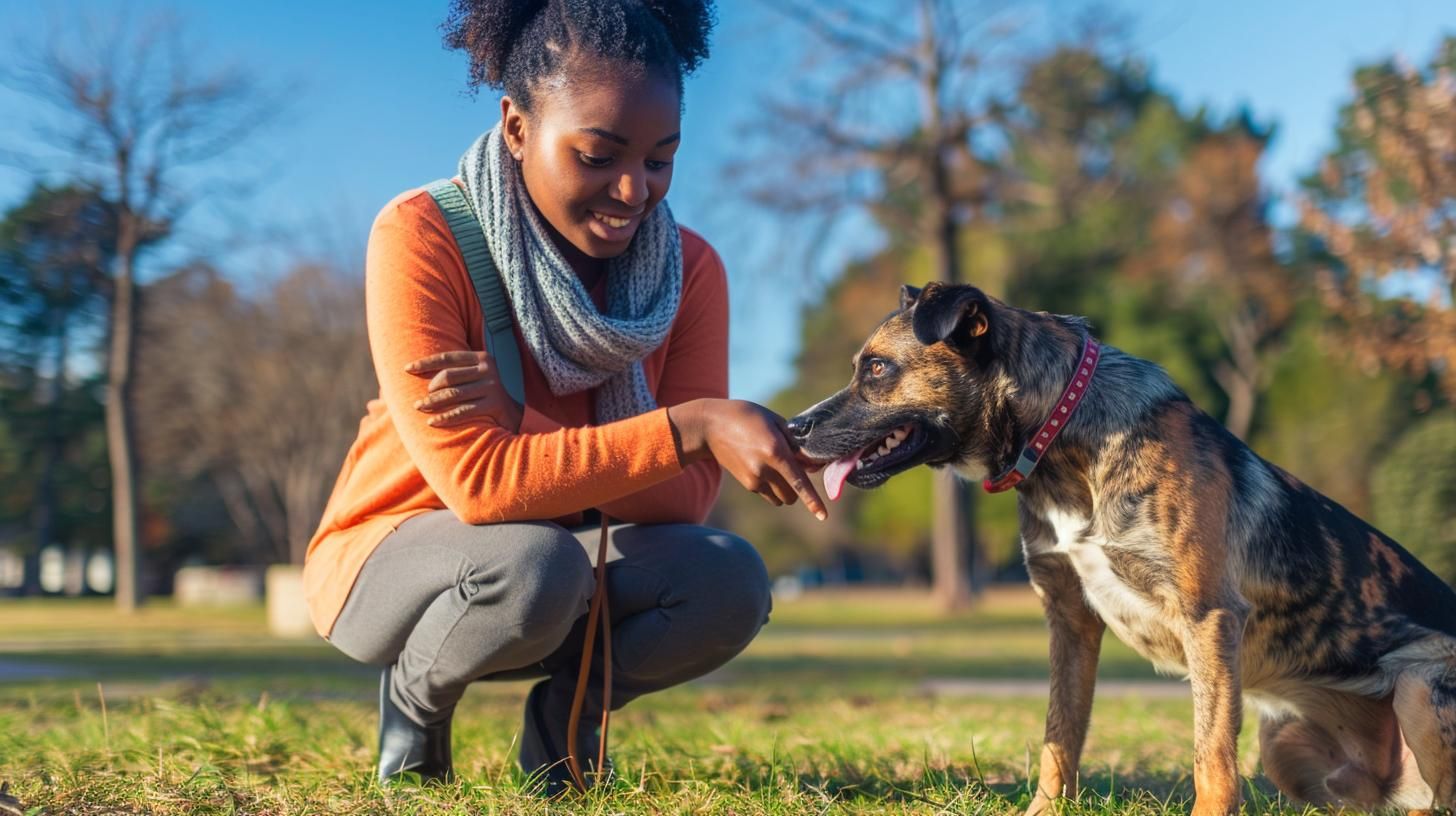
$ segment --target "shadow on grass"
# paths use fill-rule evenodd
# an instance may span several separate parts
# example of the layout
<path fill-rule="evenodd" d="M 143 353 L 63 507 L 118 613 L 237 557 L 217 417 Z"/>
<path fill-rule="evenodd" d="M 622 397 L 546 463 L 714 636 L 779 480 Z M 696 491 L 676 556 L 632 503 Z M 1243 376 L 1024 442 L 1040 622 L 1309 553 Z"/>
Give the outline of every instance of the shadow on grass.
<path fill-rule="evenodd" d="M 261 691 L 303 696 L 358 695 L 377 684 L 378 670 L 354 662 L 330 649 L 302 651 L 226 651 L 222 650 L 93 652 L 81 651 L 9 652 L 0 655 L 0 681 L 0 689 L 10 688 L 12 692 L 63 692 L 103 684 L 109 697 L 146 693 L 147 688 L 179 683 L 195 690 L 204 688 L 255 695 Z"/>
<path fill-rule="evenodd" d="M 1002 634 L 1031 635 L 1045 635 L 1047 628 L 1046 620 L 1040 616 L 983 614 L 971 616 L 950 616 L 938 619 L 906 621 L 889 618 L 881 620 L 856 618 L 803 620 L 785 615 L 771 618 L 772 633 L 785 636 L 809 636 L 840 632 L 871 634 L 973 634 L 993 637 Z"/>
<path fill-rule="evenodd" d="M 243 691 L 268 689 L 273 693 L 308 695 L 368 691 L 377 683 L 377 669 L 357 663 L 328 648 L 276 652 L 220 650 L 93 652 L 76 651 L 15 652 L 0 654 L 0 687 L 85 687 L 104 682 L 108 687 L 181 681 Z M 755 655 L 749 652 L 698 683 L 708 687 L 767 689 L 793 697 L 858 692 L 924 693 L 919 684 L 932 680 L 1027 680 L 1044 682 L 1047 676 L 1046 661 L 1032 658 L 958 658 L 950 656 L 918 655 L 910 659 L 878 654 L 859 657 L 798 655 Z M 1139 659 L 1103 661 L 1098 674 L 1101 679 L 1151 680 L 1157 677 L 1148 664 Z"/>
<path fill-rule="evenodd" d="M 789 772 L 783 768 L 763 766 L 746 758 L 736 763 L 746 795 L 772 797 L 787 790 L 839 804 L 922 803 L 959 812 L 972 805 L 993 805 L 997 810 L 1018 811 L 1029 806 L 1034 792 L 1035 777 L 1004 781 L 986 781 L 972 767 L 960 766 L 928 770 L 914 777 L 879 774 L 849 765 L 812 771 Z M 1192 810 L 1196 792 L 1189 771 L 1121 774 L 1104 771 L 1083 775 L 1078 800 L 1064 804 L 1061 814 L 1102 814 L 1134 806 L 1157 813 L 1186 813 Z M 1304 814 L 1308 809 L 1289 803 L 1265 777 L 1259 776 L 1242 780 L 1246 812 Z"/>
<path fill-rule="evenodd" d="M 4 678 L 3 666 L 36 671 L 16 674 L 16 679 L 30 679 L 50 668 L 57 679 L 96 680 L 131 680 L 168 679 L 180 676 L 213 676 L 217 678 L 288 678 L 305 682 L 312 678 L 374 680 L 378 672 L 325 646 L 282 650 L 180 650 L 74 651 L 11 651 L 0 655 L 0 679 Z M 809 654 L 743 654 L 712 680 L 713 685 L 736 685 L 741 682 L 820 686 L 873 685 L 886 682 L 913 683 L 932 678 L 1047 679 L 1047 663 L 1039 657 L 958 657 L 951 654 L 919 654 L 907 658 L 868 649 L 864 654 L 821 656 Z M 1139 657 L 1109 657 L 1100 664 L 1099 679 L 1155 679 L 1158 675 Z"/>
<path fill-rule="evenodd" d="M 1045 680 L 1048 672 L 1046 659 L 1005 657 L 963 658 L 947 655 L 917 655 L 912 658 L 898 658 L 886 655 L 844 656 L 784 655 L 756 655 L 750 652 L 735 659 L 723 672 L 722 682 L 762 681 L 771 678 L 776 683 L 798 684 L 803 683 L 853 684 L 889 681 L 916 682 L 932 678 L 1034 679 Z M 1102 659 L 1097 676 L 1102 679 L 1155 680 L 1160 678 L 1147 661 L 1133 655 Z"/>

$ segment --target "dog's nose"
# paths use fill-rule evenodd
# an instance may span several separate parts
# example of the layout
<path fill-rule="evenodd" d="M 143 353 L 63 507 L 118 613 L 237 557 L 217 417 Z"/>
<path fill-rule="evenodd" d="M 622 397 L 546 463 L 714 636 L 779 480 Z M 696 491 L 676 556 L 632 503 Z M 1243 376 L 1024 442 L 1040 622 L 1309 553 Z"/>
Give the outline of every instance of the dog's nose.
<path fill-rule="evenodd" d="M 798 440 L 805 440 L 810 434 L 816 421 L 816 417 L 811 414 L 801 414 L 789 420 L 787 424 L 789 430 L 793 437 Z"/>

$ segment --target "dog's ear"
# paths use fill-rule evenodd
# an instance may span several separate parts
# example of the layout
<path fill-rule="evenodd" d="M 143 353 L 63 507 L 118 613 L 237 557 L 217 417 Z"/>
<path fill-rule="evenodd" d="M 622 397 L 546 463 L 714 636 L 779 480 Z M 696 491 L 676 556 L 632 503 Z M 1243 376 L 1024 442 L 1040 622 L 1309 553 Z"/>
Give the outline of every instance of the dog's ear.
<path fill-rule="evenodd" d="M 971 286 L 954 286 L 931 282 L 920 292 L 914 304 L 913 329 L 917 338 L 926 345 L 944 342 L 964 352 L 970 350 L 975 340 L 990 331 L 989 302 L 983 291 Z"/>
<path fill-rule="evenodd" d="M 901 286 L 900 295 L 900 302 L 899 307 L 901 311 L 907 310 L 913 306 L 920 295 L 922 289 L 907 284 Z"/>

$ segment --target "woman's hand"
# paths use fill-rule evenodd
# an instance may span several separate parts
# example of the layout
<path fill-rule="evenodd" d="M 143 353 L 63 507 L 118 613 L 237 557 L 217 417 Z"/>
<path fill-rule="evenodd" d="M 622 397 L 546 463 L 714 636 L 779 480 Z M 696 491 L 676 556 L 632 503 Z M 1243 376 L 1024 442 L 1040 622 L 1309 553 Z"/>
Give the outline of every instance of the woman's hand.
<path fill-rule="evenodd" d="M 465 350 L 440 353 L 409 363 L 405 371 L 420 376 L 433 375 L 429 383 L 429 394 L 414 405 L 417 410 L 431 415 L 427 423 L 434 427 L 452 427 L 476 418 L 487 417 L 511 432 L 517 432 L 521 424 L 524 409 L 513 400 L 499 380 L 493 359 L 488 353 Z"/>
<path fill-rule="evenodd" d="M 792 504 L 802 497 L 807 509 L 821 520 L 827 518 L 827 511 L 790 440 L 785 421 L 775 413 L 753 402 L 723 399 L 699 399 L 668 408 L 668 412 L 684 458 L 693 460 L 711 456 L 743 486 L 776 506 Z"/>

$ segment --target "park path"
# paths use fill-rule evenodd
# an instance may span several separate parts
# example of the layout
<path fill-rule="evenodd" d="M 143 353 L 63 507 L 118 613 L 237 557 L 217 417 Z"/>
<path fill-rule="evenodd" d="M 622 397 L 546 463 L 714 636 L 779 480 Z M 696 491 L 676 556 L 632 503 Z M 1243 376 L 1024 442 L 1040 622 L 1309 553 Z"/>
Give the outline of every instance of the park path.
<path fill-rule="evenodd" d="M 923 681 L 919 684 L 919 689 L 930 695 L 942 697 L 1014 698 L 1036 697 L 1045 698 L 1050 694 L 1049 682 L 1045 680 L 991 679 L 965 678 L 936 678 Z M 1105 697 L 1173 699 L 1190 698 L 1191 692 L 1188 683 L 1169 681 L 1098 680 L 1095 691 L 1097 698 Z"/>
<path fill-rule="evenodd" d="M 939 697 L 1020 698 L 1033 697 L 1046 698 L 1049 693 L 1049 682 L 1041 679 L 990 679 L 967 677 L 933 678 L 919 682 L 918 689 L 924 693 Z M 1132 697 L 1148 699 L 1176 699 L 1190 697 L 1189 684 L 1172 681 L 1099 680 L 1095 693 L 1100 697 Z M 9 682 L 44 679 L 59 679 L 85 675 L 74 667 L 49 664 L 7 660 L 0 656 L 0 682 Z M 726 675 L 732 670 L 722 670 Z M 711 675 L 706 681 L 713 682 Z"/>
<path fill-rule="evenodd" d="M 80 673 L 70 667 L 28 662 L 22 662 L 0 659 L 0 682 L 45 679 L 55 679 L 75 676 Z"/>

